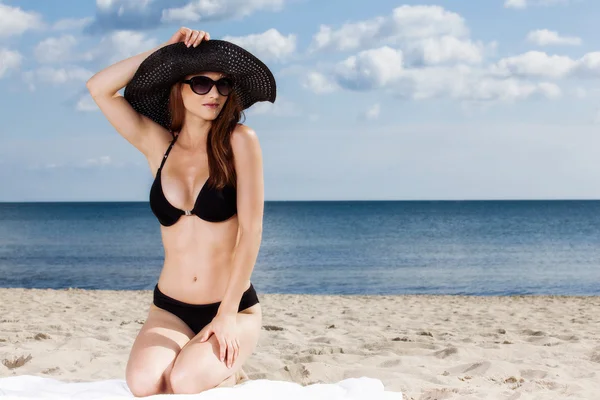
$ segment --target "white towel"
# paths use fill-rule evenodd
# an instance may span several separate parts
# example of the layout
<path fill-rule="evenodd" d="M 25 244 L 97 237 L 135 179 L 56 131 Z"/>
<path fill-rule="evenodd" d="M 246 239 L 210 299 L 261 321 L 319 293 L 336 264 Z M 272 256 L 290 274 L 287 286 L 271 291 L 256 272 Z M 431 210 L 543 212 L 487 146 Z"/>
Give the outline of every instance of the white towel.
<path fill-rule="evenodd" d="M 225 400 L 251 399 L 262 400 L 372 400 L 402 400 L 402 393 L 385 391 L 382 382 L 377 379 L 366 377 L 359 378 L 348 378 L 333 384 L 315 384 L 304 386 L 293 382 L 262 379 L 245 381 L 233 387 L 225 387 L 215 388 L 195 395 L 155 395 L 146 397 L 143 399 L 166 399 Z M 80 399 L 84 400 L 109 399 L 129 399 L 134 398 L 124 380 L 115 379 L 91 382 L 63 382 L 52 378 L 29 375 L 23 375 L 11 377 L 0 378 L 0 396 L 2 400 L 17 399 Z"/>

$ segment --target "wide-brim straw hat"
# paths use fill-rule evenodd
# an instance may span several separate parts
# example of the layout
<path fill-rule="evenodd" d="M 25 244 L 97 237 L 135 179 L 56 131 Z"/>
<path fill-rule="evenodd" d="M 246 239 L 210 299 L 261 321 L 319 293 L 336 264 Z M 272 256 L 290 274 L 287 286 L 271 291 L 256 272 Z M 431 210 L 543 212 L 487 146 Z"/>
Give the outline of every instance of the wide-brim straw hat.
<path fill-rule="evenodd" d="M 169 97 L 172 86 L 177 82 L 183 80 L 186 76 L 203 71 L 213 71 L 227 74 L 234 79 L 234 89 L 244 110 L 257 102 L 266 101 L 274 103 L 276 96 L 276 84 L 273 74 L 265 64 L 250 52 L 235 44 L 224 40 L 204 40 L 196 47 L 188 47 L 182 42 L 165 46 L 152 53 L 139 66 L 132 79 L 125 88 L 124 97 L 136 111 L 150 118 L 164 127 L 170 130 L 171 118 L 169 107 Z"/>

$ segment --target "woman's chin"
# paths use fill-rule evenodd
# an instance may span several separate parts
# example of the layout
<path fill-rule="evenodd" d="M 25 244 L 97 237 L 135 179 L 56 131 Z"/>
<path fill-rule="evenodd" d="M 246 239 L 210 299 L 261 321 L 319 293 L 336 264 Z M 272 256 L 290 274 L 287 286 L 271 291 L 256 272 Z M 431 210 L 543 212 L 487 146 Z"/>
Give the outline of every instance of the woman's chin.
<path fill-rule="evenodd" d="M 218 117 L 219 113 L 203 113 L 199 115 L 201 118 L 208 121 L 212 121 L 216 119 Z"/>

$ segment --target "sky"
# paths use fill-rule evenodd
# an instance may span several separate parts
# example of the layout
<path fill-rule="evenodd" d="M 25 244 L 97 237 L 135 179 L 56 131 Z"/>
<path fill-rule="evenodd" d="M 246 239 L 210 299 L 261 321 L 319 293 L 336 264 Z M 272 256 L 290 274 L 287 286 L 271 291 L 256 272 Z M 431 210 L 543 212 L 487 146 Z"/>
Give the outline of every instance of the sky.
<path fill-rule="evenodd" d="M 245 111 L 245 123 L 258 134 L 263 156 L 266 200 L 423 200 L 600 199 L 600 49 L 596 40 L 600 2 L 589 0 L 369 1 L 343 0 L 62 0 L 58 1 L 0 0 L 0 201 L 147 201 L 153 174 L 144 156 L 115 131 L 90 98 L 84 83 L 106 66 L 151 49 L 167 40 L 182 26 L 209 32 L 212 39 L 230 40 L 256 55 L 273 71 L 277 84 L 276 103 L 257 103 Z"/>

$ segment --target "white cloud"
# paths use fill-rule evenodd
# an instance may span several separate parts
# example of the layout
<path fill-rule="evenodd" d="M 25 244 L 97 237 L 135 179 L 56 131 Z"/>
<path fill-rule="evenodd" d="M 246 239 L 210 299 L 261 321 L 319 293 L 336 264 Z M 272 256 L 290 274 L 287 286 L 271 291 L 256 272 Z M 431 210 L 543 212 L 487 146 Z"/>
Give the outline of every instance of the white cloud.
<path fill-rule="evenodd" d="M 504 6 L 505 8 L 524 9 L 530 6 L 549 6 L 561 4 L 567 4 L 573 1 L 571 0 L 505 0 Z"/>
<path fill-rule="evenodd" d="M 113 2 L 112 0 L 96 0 L 96 4 L 99 9 L 104 9 L 102 10 L 108 9 L 110 8 Z"/>
<path fill-rule="evenodd" d="M 219 1 L 209 0 L 194 0 L 182 7 L 165 9 L 162 12 L 161 22 L 168 23 L 182 23 L 197 22 L 202 20 L 223 19 L 231 17 L 236 18 L 242 18 L 260 10 L 267 10 L 278 11 L 283 8 L 285 0 L 248 0 L 244 1 L 236 0 L 223 0 Z"/>
<path fill-rule="evenodd" d="M 313 36 L 313 40 L 309 48 L 309 53 L 330 51 L 341 51 L 364 50 L 375 47 L 388 46 L 403 51 L 405 65 L 432 65 L 457 62 L 476 63 L 481 63 L 488 53 L 495 53 L 496 43 L 485 44 L 481 42 L 475 42 L 469 39 L 469 31 L 463 18 L 458 14 L 446 10 L 439 6 L 412 6 L 404 5 L 394 9 L 390 16 L 378 16 L 368 20 L 347 23 L 336 29 L 326 25 L 321 25 L 319 32 Z"/>
<path fill-rule="evenodd" d="M 453 62 L 481 63 L 483 60 L 483 55 L 486 47 L 481 43 L 473 43 L 472 41 L 459 39 L 455 37 L 446 35 L 441 37 L 435 37 L 409 42 L 403 48 L 407 64 L 415 64 L 432 65 Z"/>
<path fill-rule="evenodd" d="M 312 76 L 317 77 L 316 81 L 325 82 L 334 81 L 338 87 L 344 90 L 384 90 L 395 96 L 420 100 L 439 98 L 449 98 L 465 101 L 489 102 L 522 100 L 536 95 L 551 99 L 559 98 L 562 92 L 557 85 L 549 82 L 530 82 L 513 77 L 494 74 L 482 67 L 465 65 L 440 66 L 406 69 L 403 64 L 403 56 L 401 51 L 385 46 L 381 48 L 363 51 L 336 64 L 330 73 L 315 71 L 311 72 Z M 314 92 L 319 93 L 319 84 L 305 85 Z"/>
<path fill-rule="evenodd" d="M 567 56 L 551 55 L 544 52 L 532 51 L 512 57 L 506 57 L 490 65 L 484 64 L 486 56 L 496 50 L 497 42 L 485 44 L 471 40 L 463 18 L 438 6 L 404 6 L 394 9 L 392 17 L 378 17 L 365 21 L 347 23 L 337 30 L 323 25 L 313 39 L 310 51 L 359 50 L 358 53 L 330 66 L 322 65 L 305 73 L 304 87 L 315 93 L 326 93 L 338 90 L 361 91 L 380 90 L 402 98 L 423 99 L 448 98 L 477 103 L 510 102 L 535 97 L 558 99 L 563 95 L 561 87 L 552 81 L 570 76 L 600 76 L 600 53 L 588 53 L 577 61 Z M 531 33 L 528 37 L 541 43 L 577 43 L 576 38 L 562 37 L 549 31 L 540 30 Z"/>
<path fill-rule="evenodd" d="M 248 115 L 268 115 L 282 117 L 286 117 L 297 116 L 301 115 L 300 108 L 295 104 L 284 97 L 278 96 L 276 103 L 264 102 L 260 102 L 256 103 L 245 112 Z"/>
<path fill-rule="evenodd" d="M 296 49 L 296 35 L 292 34 L 285 36 L 276 30 L 272 28 L 260 34 L 253 34 L 240 37 L 226 36 L 222 39 L 236 44 L 244 48 L 260 58 L 266 60 L 270 60 L 283 61 L 292 55 Z"/>
<path fill-rule="evenodd" d="M 406 70 L 402 79 L 396 87 L 396 94 L 405 97 L 421 100 L 437 98 L 450 98 L 465 101 L 488 102 L 509 102 L 526 99 L 537 94 L 554 100 L 561 90 L 546 83 L 537 83 L 520 80 L 512 77 L 507 78 L 491 76 L 488 72 L 482 69 L 465 66 L 455 66 L 453 67 L 434 67 L 422 69 Z"/>
<path fill-rule="evenodd" d="M 6 49 L 0 48 L 0 78 L 4 77 L 10 70 L 15 70 L 19 68 L 23 60 L 23 56 L 17 51 L 13 51 Z"/>
<path fill-rule="evenodd" d="M 142 33 L 127 31 L 118 31 L 109 35 L 109 37 L 101 42 L 100 46 L 105 43 L 108 51 L 114 51 L 115 53 L 111 60 L 113 62 L 119 61 L 155 47 L 158 45 L 158 40 L 153 38 L 148 38 Z"/>
<path fill-rule="evenodd" d="M 60 37 L 51 37 L 42 41 L 37 45 L 35 47 L 33 51 L 38 62 L 43 63 L 62 63 L 70 61 L 72 56 L 71 53 L 72 48 L 77 44 L 77 39 L 71 35 L 64 35 Z"/>
<path fill-rule="evenodd" d="M 580 87 L 576 87 L 576 88 L 572 90 L 572 95 L 580 99 L 586 98 L 587 96 L 587 92 L 585 88 Z"/>
<path fill-rule="evenodd" d="M 96 0 L 97 10 L 96 16 L 90 25 L 86 27 L 85 32 L 94 34 L 119 30 L 148 31 L 164 26 L 169 29 L 183 25 L 199 29 L 207 29 L 195 26 L 197 22 L 217 21 L 229 19 L 241 19 L 259 11 L 280 11 L 286 3 L 296 0 L 179 0 L 175 1 L 159 0 Z"/>
<path fill-rule="evenodd" d="M 500 75 L 509 76 L 513 75 L 527 77 L 563 78 L 573 71 L 578 62 L 566 56 L 550 55 L 544 52 L 534 51 L 529 52 L 516 56 L 509 57 L 499 60 L 491 69 L 493 73 Z"/>
<path fill-rule="evenodd" d="M 574 46 L 581 45 L 582 41 L 581 38 L 572 36 L 562 36 L 557 33 L 559 32 L 552 31 L 545 29 L 532 31 L 527 35 L 527 40 L 540 46 L 557 45 L 572 45 Z"/>
<path fill-rule="evenodd" d="M 369 20 L 349 23 L 336 30 L 326 25 L 321 25 L 319 32 L 314 35 L 309 51 L 345 51 L 363 49 L 374 46 L 400 44 L 408 40 L 428 39 L 433 37 L 452 36 L 458 38 L 466 38 L 469 32 L 463 18 L 458 14 L 446 10 L 439 6 L 412 6 L 404 5 L 394 9 L 391 16 L 383 17 L 379 16 Z"/>
<path fill-rule="evenodd" d="M 99 109 L 91 96 L 92 95 L 86 94 L 81 97 L 78 101 L 76 105 L 76 110 L 78 111 L 89 112 L 98 111 Z"/>
<path fill-rule="evenodd" d="M 69 18 L 63 19 L 58 21 L 53 24 L 51 29 L 55 31 L 75 30 L 81 29 L 87 26 L 92 22 L 93 18 L 89 17 L 84 17 L 86 18 L 74 19 Z"/>
<path fill-rule="evenodd" d="M 111 157 L 109 156 L 102 156 L 100 157 L 87 159 L 83 164 L 83 166 L 98 166 L 107 165 L 111 164 Z"/>
<path fill-rule="evenodd" d="M 352 56 L 337 64 L 335 68 L 335 75 L 337 83 L 341 86 L 357 90 L 367 90 L 384 87 L 402 77 L 403 67 L 403 59 L 402 52 L 386 46 L 380 48 L 362 51 L 355 56 Z"/>
<path fill-rule="evenodd" d="M 36 70 L 36 75 L 40 81 L 55 84 L 62 84 L 71 81 L 80 81 L 85 82 L 94 74 L 93 72 L 84 68 L 76 66 L 70 67 L 62 67 L 58 68 L 46 67 L 42 67 Z"/>
<path fill-rule="evenodd" d="M 329 93 L 333 92 L 339 88 L 337 84 L 334 81 L 332 77 L 328 77 L 321 73 L 317 72 L 308 72 L 303 83 L 303 87 L 308 89 L 318 94 Z"/>
<path fill-rule="evenodd" d="M 96 0 L 97 8 L 104 11 L 112 9 L 117 9 L 120 14 L 122 14 L 129 10 L 135 10 L 142 11 L 146 9 L 154 0 Z"/>
<path fill-rule="evenodd" d="M 116 62 L 151 49 L 158 45 L 158 40 L 154 38 L 149 38 L 143 33 L 125 30 L 112 32 L 103 37 L 96 48 L 81 55 L 80 58 L 88 60 L 101 60 L 107 63 L 112 64 Z"/>
<path fill-rule="evenodd" d="M 381 104 L 377 103 L 368 108 L 364 115 L 364 117 L 368 120 L 375 120 L 379 118 L 381 110 L 380 105 Z"/>
<path fill-rule="evenodd" d="M 505 7 L 508 8 L 520 8 L 518 9 L 524 8 L 528 5 L 527 4 L 526 0 L 506 0 L 504 4 Z"/>
<path fill-rule="evenodd" d="M 600 52 L 591 52 L 586 54 L 578 60 L 575 67 L 573 71 L 574 74 L 581 77 L 600 77 Z"/>
<path fill-rule="evenodd" d="M 0 3 L 0 38 L 4 37 L 21 35 L 28 30 L 42 29 L 44 25 L 41 15 L 35 12 L 27 12 L 18 7 L 13 7 Z"/>
<path fill-rule="evenodd" d="M 337 31 L 326 25 L 321 25 L 318 33 L 313 36 L 313 42 L 309 51 L 325 51 L 330 50 L 343 51 L 354 50 L 367 45 L 380 35 L 381 28 L 387 20 L 381 17 L 378 17 L 371 20 L 353 23 L 348 23 L 344 25 Z"/>
<path fill-rule="evenodd" d="M 29 88 L 31 91 L 35 90 L 37 82 L 46 83 L 54 85 L 61 85 L 70 82 L 85 82 L 94 74 L 93 72 L 84 68 L 76 66 L 68 66 L 56 68 L 54 67 L 45 66 L 36 69 L 23 72 L 22 76 L 25 82 L 29 84 Z"/>
<path fill-rule="evenodd" d="M 503 76 L 539 77 L 557 79 L 573 76 L 585 78 L 586 77 L 600 77 L 600 52 L 589 52 L 576 61 L 567 56 L 549 55 L 547 53 L 538 51 L 531 51 L 520 55 L 505 58 L 500 60 L 494 65 L 490 67 L 490 71 L 495 75 Z"/>
<path fill-rule="evenodd" d="M 562 93 L 562 92 L 559 86 L 553 83 L 547 82 L 542 82 L 538 84 L 538 91 L 544 96 L 550 99 L 557 99 L 561 97 Z"/>
<path fill-rule="evenodd" d="M 43 63 L 60 63 L 82 61 L 99 61 L 104 63 L 111 64 L 155 47 L 158 45 L 157 39 L 147 37 L 144 33 L 129 31 L 113 31 L 102 38 L 97 46 L 88 51 L 80 52 L 73 51 L 79 41 L 74 35 L 63 35 L 59 37 L 54 37 L 48 38 L 39 43 L 34 49 L 34 54 L 38 62 Z"/>

